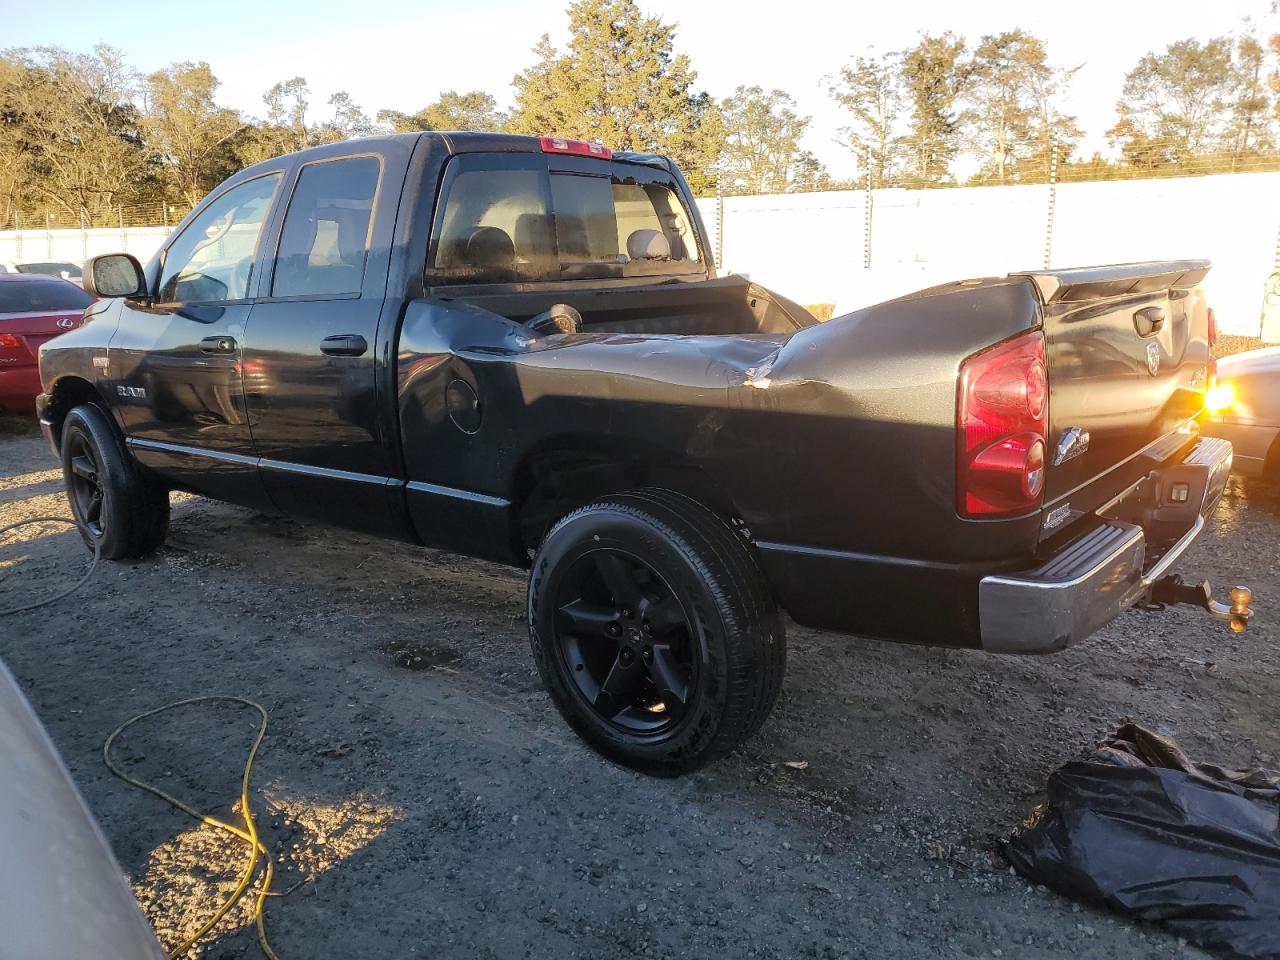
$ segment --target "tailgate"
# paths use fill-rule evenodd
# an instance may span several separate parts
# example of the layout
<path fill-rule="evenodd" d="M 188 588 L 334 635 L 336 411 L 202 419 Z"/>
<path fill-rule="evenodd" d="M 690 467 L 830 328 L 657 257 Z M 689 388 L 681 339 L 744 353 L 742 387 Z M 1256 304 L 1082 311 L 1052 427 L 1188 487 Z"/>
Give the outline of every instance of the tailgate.
<path fill-rule="evenodd" d="M 1111 500 L 1190 441 L 1189 423 L 1202 409 L 1210 355 L 1207 306 L 1199 285 L 1211 267 L 1208 261 L 1172 261 L 1024 273 L 1037 286 L 1043 306 L 1050 394 L 1044 532 L 1055 532 Z"/>

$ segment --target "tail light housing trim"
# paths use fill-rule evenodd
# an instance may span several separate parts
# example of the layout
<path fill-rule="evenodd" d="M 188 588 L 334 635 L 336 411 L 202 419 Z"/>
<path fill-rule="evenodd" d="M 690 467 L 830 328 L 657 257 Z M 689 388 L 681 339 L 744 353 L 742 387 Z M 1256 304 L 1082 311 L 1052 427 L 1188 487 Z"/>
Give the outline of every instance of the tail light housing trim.
<path fill-rule="evenodd" d="M 1045 342 L 1040 330 L 1020 336 L 967 359 L 960 369 L 957 405 L 957 507 L 961 517 L 991 519 L 1024 515 L 1041 507 L 1046 479 L 1049 395 Z"/>

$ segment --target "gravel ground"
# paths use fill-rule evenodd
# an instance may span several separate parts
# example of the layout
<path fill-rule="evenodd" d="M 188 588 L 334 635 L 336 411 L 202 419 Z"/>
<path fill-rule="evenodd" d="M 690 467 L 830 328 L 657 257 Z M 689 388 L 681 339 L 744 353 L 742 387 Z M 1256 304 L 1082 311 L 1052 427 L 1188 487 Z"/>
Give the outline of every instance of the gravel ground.
<path fill-rule="evenodd" d="M 1013 658 L 888 644 L 791 627 L 789 672 L 776 713 L 759 736 L 731 758 L 682 780 L 650 780 L 595 757 L 567 731 L 538 685 L 523 624 L 524 580 L 519 571 L 261 515 L 195 498 L 176 498 L 169 544 L 145 562 L 108 564 L 70 601 L 0 622 L 0 650 L 49 728 L 166 946 L 194 927 L 235 880 L 243 850 L 108 774 L 99 755 L 107 732 L 132 715 L 175 699 L 220 692 L 261 701 L 272 722 L 255 774 L 256 811 L 281 871 L 267 917 L 279 957 L 594 957 L 1201 957 L 1173 938 L 1026 886 L 995 855 L 996 844 L 1037 804 L 1048 773 L 1127 719 L 1175 735 L 1193 756 L 1233 765 L 1278 764 L 1274 705 L 1280 695 L 1277 629 L 1266 608 L 1280 586 L 1280 490 L 1233 479 L 1211 529 L 1180 566 L 1185 573 L 1253 586 L 1260 614 L 1243 637 L 1194 611 L 1130 612 L 1084 645 L 1048 658 Z M 130 770 L 228 818 L 255 721 L 247 710 L 203 705 L 138 726 L 121 745 Z M 38 436 L 0 436 L 0 525 L 42 513 L 66 513 L 59 475 Z M 0 608 L 76 577 L 88 561 L 75 535 L 50 528 L 34 539 L 0 546 Z M 193 957 L 256 956 L 254 933 L 235 913 Z"/>

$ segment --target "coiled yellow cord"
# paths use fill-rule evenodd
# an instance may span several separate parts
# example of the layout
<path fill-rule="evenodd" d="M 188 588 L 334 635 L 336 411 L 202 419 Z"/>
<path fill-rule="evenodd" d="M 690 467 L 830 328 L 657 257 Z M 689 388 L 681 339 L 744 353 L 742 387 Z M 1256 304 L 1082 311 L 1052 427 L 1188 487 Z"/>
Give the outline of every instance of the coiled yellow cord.
<path fill-rule="evenodd" d="M 181 957 L 223 919 L 245 894 L 256 870 L 260 854 L 266 863 L 263 881 L 257 892 L 253 912 L 261 949 L 269 960 L 279 960 L 270 945 L 266 932 L 263 907 L 272 882 L 273 868 L 271 855 L 259 838 L 249 801 L 250 780 L 257 753 L 267 731 L 268 715 L 260 704 L 241 697 L 217 695 L 208 695 L 177 701 L 134 716 L 112 731 L 103 745 L 103 760 L 113 774 L 128 783 L 160 798 L 199 821 L 229 833 L 245 841 L 249 846 L 249 856 L 237 886 L 212 917 L 203 924 L 196 933 L 167 954 L 171 958 Z M 240 814 L 244 824 L 243 829 L 202 813 L 178 798 L 161 789 L 126 772 L 114 763 L 111 756 L 112 745 L 123 732 L 138 722 L 164 712 L 189 705 L 209 702 L 225 702 L 246 705 L 257 711 L 260 719 L 259 728 L 248 755 L 242 775 L 240 799 Z"/>
<path fill-rule="evenodd" d="M 236 888 L 215 913 L 195 934 L 168 953 L 169 958 L 179 958 L 217 925 L 245 894 L 257 867 L 259 854 L 266 860 L 263 882 L 257 892 L 253 915 L 261 948 L 268 960 L 279 960 L 269 943 L 266 932 L 263 907 L 273 879 L 273 863 L 269 852 L 259 839 L 249 802 L 250 779 L 257 753 L 267 731 L 268 715 L 260 704 L 242 697 L 211 695 L 177 701 L 134 716 L 111 732 L 103 746 L 103 760 L 113 774 L 128 783 L 155 795 L 199 821 L 229 833 L 245 841 L 249 846 L 250 855 Z M 114 763 L 111 757 L 111 746 L 121 734 L 135 723 L 169 710 L 204 702 L 228 702 L 246 705 L 257 711 L 260 719 L 259 728 L 246 760 L 241 781 L 240 808 L 244 829 L 204 814 L 160 788 L 130 775 Z M 0 617 L 32 611 L 68 596 L 88 581 L 95 571 L 101 559 L 101 540 L 93 539 L 93 559 L 84 575 L 73 585 L 50 597 L 0 611 Z M 0 527 L 0 538 L 17 529 L 31 525 L 54 522 L 81 528 L 79 523 L 70 517 L 42 516 Z"/>

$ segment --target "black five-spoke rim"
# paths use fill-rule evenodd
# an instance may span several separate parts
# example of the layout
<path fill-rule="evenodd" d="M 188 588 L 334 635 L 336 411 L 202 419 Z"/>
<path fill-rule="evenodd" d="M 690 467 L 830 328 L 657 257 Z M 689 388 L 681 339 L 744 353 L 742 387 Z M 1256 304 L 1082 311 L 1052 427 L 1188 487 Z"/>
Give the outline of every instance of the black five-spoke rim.
<path fill-rule="evenodd" d="M 669 586 L 652 568 L 629 553 L 603 548 L 591 551 L 573 564 L 561 581 L 555 597 L 555 630 L 559 648 L 580 694 L 601 719 L 628 732 L 647 735 L 664 733 L 680 723 L 686 714 L 697 677 L 692 634 L 684 608 Z"/>
<path fill-rule="evenodd" d="M 103 491 L 99 466 L 94 450 L 82 433 L 75 432 L 67 439 L 70 446 L 71 492 L 75 515 L 84 527 L 96 538 L 102 536 Z"/>

